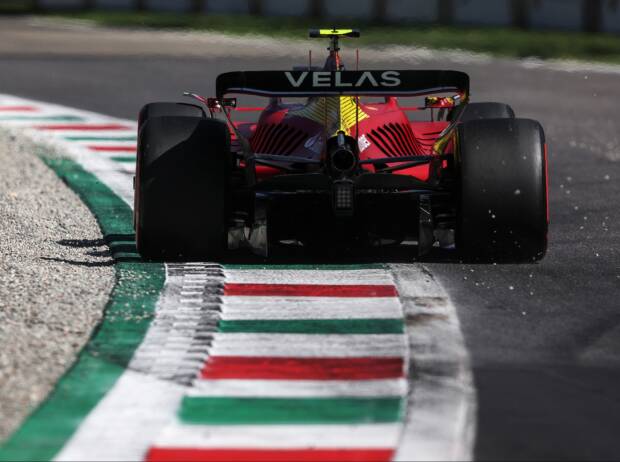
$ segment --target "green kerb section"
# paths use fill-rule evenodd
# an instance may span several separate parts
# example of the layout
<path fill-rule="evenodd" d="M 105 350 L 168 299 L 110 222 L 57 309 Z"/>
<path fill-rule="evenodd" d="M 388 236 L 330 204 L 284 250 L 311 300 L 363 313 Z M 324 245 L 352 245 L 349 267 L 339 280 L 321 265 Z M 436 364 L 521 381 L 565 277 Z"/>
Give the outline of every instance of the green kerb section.
<path fill-rule="evenodd" d="M 111 160 L 122 163 L 135 163 L 136 161 L 136 157 L 134 156 L 116 156 L 111 158 L 113 159 Z"/>
<path fill-rule="evenodd" d="M 155 305 L 165 280 L 165 272 L 162 264 L 142 262 L 136 252 L 132 224 L 132 213 L 129 207 L 107 187 L 73 161 L 43 158 L 45 162 L 79 195 L 96 217 L 115 259 L 117 282 L 105 311 L 104 318 L 70 370 L 64 375 L 48 398 L 25 422 L 21 427 L 0 449 L 0 461 L 34 460 L 52 460 L 75 431 L 82 421 L 112 387 L 125 369 L 135 350 L 141 343 L 154 314 Z"/>
<path fill-rule="evenodd" d="M 69 115 L 65 116 L 61 115 L 55 116 L 12 116 L 0 116 L 0 121 L 18 121 L 41 122 L 46 122 L 50 121 L 57 122 L 72 122 L 85 121 L 82 117 Z"/>
<path fill-rule="evenodd" d="M 183 423 L 207 425 L 243 425 L 260 424 L 264 425 L 289 424 L 353 424 L 398 422 L 401 417 L 401 398 L 226 398 L 222 397 L 208 398 L 191 398 L 185 397 L 180 410 L 180 418 Z"/>
<path fill-rule="evenodd" d="M 218 331 L 225 333 L 270 333 L 313 334 L 403 334 L 403 319 L 318 319 L 316 320 L 223 320 L 219 322 Z"/>
<path fill-rule="evenodd" d="M 122 136 L 118 137 L 112 136 L 107 137 L 103 136 L 65 136 L 64 139 L 68 141 L 115 141 L 113 142 L 122 141 L 137 141 L 137 136 Z"/>

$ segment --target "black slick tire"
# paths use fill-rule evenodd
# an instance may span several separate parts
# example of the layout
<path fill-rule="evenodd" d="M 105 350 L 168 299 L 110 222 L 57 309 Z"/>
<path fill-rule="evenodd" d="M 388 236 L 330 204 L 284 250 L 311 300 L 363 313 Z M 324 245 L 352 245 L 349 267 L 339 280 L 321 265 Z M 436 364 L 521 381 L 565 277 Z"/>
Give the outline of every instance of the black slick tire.
<path fill-rule="evenodd" d="M 150 260 L 202 260 L 220 257 L 227 248 L 230 160 L 230 134 L 226 124 L 218 120 L 178 116 L 150 117 L 144 124 L 139 134 L 136 182 L 136 211 L 135 220 L 137 248 L 143 258 Z"/>
<path fill-rule="evenodd" d="M 548 216 L 546 148 L 543 129 L 538 122 L 526 119 L 491 119 L 466 122 L 458 127 L 456 162 L 459 177 L 456 239 L 457 248 L 466 260 L 491 261 L 535 261 L 544 258 L 547 246 Z"/>

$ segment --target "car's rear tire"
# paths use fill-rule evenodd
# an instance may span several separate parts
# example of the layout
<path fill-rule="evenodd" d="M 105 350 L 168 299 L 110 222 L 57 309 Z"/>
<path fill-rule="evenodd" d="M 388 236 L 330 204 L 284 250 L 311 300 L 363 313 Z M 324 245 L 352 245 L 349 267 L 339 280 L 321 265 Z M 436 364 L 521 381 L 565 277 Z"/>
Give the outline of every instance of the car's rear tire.
<path fill-rule="evenodd" d="M 144 124 L 139 136 L 136 182 L 136 214 L 135 219 L 137 248 L 142 257 L 151 260 L 197 260 L 218 258 L 227 248 L 230 154 L 230 134 L 226 124 L 218 120 L 193 117 L 166 116 L 162 117 L 150 117 Z"/>
<path fill-rule="evenodd" d="M 459 117 L 460 122 L 466 122 L 474 120 L 506 118 L 515 119 L 515 113 L 511 106 L 504 103 L 492 102 L 478 102 L 474 103 L 469 103 L 461 106 L 457 106 L 449 115 L 448 120 L 452 121 Z"/>
<path fill-rule="evenodd" d="M 206 117 L 205 111 L 198 105 L 188 103 L 172 102 L 155 102 L 144 105 L 140 111 L 138 119 L 138 132 L 139 132 L 144 123 L 151 117 L 174 116 L 199 117 L 204 118 Z"/>
<path fill-rule="evenodd" d="M 525 119 L 491 119 L 465 122 L 458 127 L 456 158 L 459 180 L 456 240 L 457 248 L 465 259 L 491 261 L 534 261 L 544 258 L 547 246 L 548 213 L 546 152 L 545 137 L 541 125 L 536 121 Z"/>

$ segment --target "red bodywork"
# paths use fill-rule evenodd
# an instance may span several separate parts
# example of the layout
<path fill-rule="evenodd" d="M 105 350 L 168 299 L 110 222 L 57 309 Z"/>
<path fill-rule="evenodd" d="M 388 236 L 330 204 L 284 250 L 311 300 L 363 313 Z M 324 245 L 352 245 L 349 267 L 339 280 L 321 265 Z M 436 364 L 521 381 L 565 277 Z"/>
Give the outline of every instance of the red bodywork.
<path fill-rule="evenodd" d="M 359 140 L 359 160 L 433 154 L 433 146 L 444 129 L 450 124 L 446 121 L 410 121 L 407 115 L 407 111 L 418 111 L 426 108 L 400 108 L 396 97 L 387 97 L 383 103 L 369 103 L 359 102 L 359 113 L 367 115 L 350 128 L 351 135 Z M 325 131 L 325 124 L 296 113 L 303 114 L 308 105 L 283 103 L 275 99 L 271 104 L 264 108 L 257 122 L 234 122 L 235 126 L 241 135 L 249 141 L 253 152 L 307 158 L 320 158 L 324 154 L 325 138 L 334 134 Z M 394 172 L 396 174 L 413 176 L 423 181 L 428 180 L 430 163 Z M 282 173 L 279 169 L 264 166 L 256 166 L 258 180 Z M 237 144 L 236 133 L 232 132 L 233 150 Z M 364 165 L 364 169 L 370 172 L 375 170 L 374 165 Z"/>

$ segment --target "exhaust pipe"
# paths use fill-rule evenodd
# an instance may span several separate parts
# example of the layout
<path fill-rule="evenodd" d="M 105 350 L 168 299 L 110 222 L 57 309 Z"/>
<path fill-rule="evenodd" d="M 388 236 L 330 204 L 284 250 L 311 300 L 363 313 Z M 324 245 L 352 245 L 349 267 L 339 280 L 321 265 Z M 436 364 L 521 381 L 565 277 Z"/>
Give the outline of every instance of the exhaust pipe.
<path fill-rule="evenodd" d="M 357 156 L 353 150 L 344 133 L 339 131 L 336 136 L 331 138 L 328 142 L 328 149 L 331 168 L 333 169 L 335 173 L 342 175 L 350 173 L 356 169 L 358 162 Z"/>

